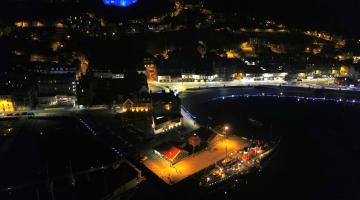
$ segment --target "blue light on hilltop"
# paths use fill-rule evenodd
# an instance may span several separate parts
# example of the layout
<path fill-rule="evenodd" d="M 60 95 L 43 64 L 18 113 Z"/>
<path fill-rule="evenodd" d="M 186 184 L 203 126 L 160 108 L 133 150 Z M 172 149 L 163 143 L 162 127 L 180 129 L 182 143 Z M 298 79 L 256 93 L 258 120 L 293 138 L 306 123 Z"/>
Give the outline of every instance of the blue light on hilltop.
<path fill-rule="evenodd" d="M 127 7 L 133 4 L 137 3 L 138 0 L 103 0 L 103 2 L 105 5 L 109 5 L 110 7 L 110 5 L 114 6 Z"/>

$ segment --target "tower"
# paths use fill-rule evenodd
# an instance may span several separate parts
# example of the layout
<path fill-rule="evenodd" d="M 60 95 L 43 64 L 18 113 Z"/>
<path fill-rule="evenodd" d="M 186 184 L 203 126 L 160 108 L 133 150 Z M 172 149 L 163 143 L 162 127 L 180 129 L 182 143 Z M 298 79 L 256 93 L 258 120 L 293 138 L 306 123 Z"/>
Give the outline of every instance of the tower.
<path fill-rule="evenodd" d="M 157 74 L 157 70 L 156 66 L 154 62 L 154 58 L 150 57 L 146 58 L 144 58 L 144 66 L 146 70 L 147 80 L 149 82 L 156 82 L 158 81 Z"/>

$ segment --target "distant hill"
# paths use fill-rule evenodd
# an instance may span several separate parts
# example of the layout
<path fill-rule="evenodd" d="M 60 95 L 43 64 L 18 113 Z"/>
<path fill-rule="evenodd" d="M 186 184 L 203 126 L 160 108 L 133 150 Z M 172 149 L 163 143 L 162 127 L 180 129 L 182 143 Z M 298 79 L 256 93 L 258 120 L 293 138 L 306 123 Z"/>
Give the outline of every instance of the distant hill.
<path fill-rule="evenodd" d="M 291 26 L 300 28 L 325 30 L 351 36 L 360 36 L 360 27 L 356 25 L 358 19 L 360 19 L 360 1 L 356 0 L 344 0 L 340 1 L 330 0 L 293 0 L 289 1 L 281 0 L 274 0 L 270 1 L 258 0 L 245 1 L 235 0 L 203 0 L 204 4 L 212 9 L 220 11 L 234 12 L 235 10 L 240 15 L 246 16 L 250 15 L 263 18 L 276 20 Z M 185 0 L 189 2 L 193 0 Z"/>

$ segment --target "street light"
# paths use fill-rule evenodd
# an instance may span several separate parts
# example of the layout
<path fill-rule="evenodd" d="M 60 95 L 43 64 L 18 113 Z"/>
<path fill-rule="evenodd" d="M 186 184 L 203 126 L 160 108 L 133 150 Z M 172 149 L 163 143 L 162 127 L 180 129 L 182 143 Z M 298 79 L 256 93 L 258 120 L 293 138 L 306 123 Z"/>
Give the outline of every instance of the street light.
<path fill-rule="evenodd" d="M 227 131 L 229 130 L 229 126 L 225 125 L 224 128 L 224 133 L 225 139 L 224 137 L 225 141 L 225 150 L 226 156 L 227 158 L 228 151 L 227 142 L 226 138 L 227 140 Z"/>
<path fill-rule="evenodd" d="M 227 125 L 225 125 L 223 129 L 223 133 L 226 138 L 227 134 L 227 133 L 229 129 L 229 126 Z"/>

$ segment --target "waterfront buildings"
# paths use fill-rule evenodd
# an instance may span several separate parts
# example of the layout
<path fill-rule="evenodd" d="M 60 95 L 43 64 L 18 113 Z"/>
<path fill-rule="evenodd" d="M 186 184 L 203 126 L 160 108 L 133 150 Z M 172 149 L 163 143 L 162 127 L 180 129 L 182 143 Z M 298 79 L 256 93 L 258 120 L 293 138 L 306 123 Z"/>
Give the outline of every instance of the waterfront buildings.
<path fill-rule="evenodd" d="M 0 95 L 0 112 L 2 113 L 13 112 L 15 110 L 15 106 L 11 96 L 9 95 Z"/>
<path fill-rule="evenodd" d="M 179 127 L 183 124 L 181 112 L 181 101 L 179 97 L 175 96 L 173 92 L 168 92 L 170 93 L 161 92 L 163 93 L 151 93 L 151 97 L 153 118 L 152 127 L 155 134 L 163 133 Z"/>

